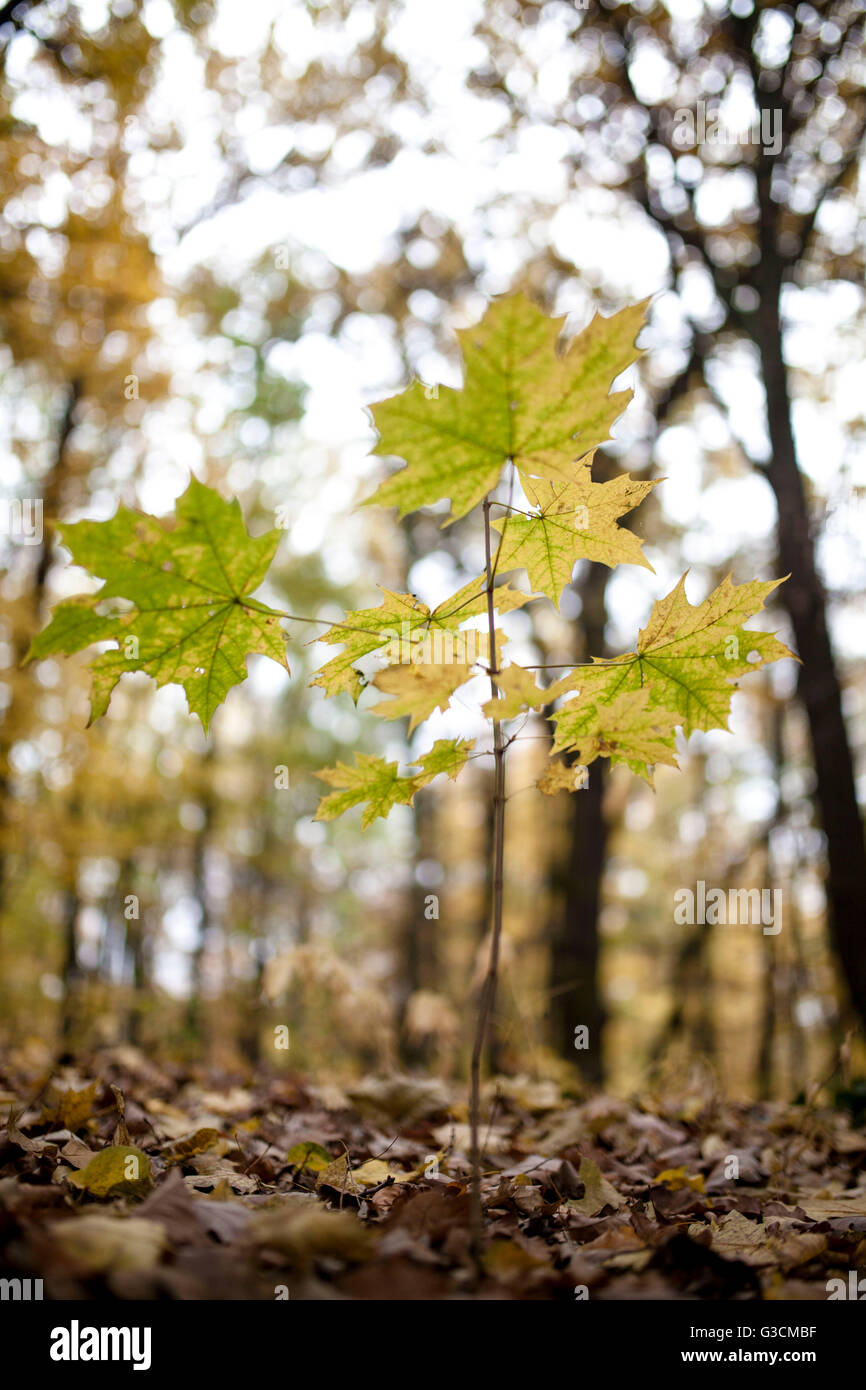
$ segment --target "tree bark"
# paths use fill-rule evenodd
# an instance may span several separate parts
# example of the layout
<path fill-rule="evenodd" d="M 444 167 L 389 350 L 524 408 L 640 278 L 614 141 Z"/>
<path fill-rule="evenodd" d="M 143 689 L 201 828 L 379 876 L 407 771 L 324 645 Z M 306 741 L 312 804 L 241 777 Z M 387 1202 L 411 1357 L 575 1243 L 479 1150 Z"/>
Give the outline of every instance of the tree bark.
<path fill-rule="evenodd" d="M 604 1076 L 602 1044 L 605 1015 L 598 978 L 601 881 L 606 857 L 608 833 L 603 807 L 606 771 L 601 758 L 590 766 L 587 786 L 570 794 L 568 848 L 565 858 L 554 866 L 550 880 L 555 907 L 550 927 L 549 1006 L 550 1036 L 553 1046 L 563 1057 L 579 1065 L 582 1076 L 592 1085 L 602 1085 Z M 609 573 L 602 565 L 591 565 L 581 583 L 583 648 L 582 658 L 604 655 L 605 596 Z M 587 1050 L 575 1051 L 575 1027 L 585 1024 L 589 1034 Z"/>
<path fill-rule="evenodd" d="M 853 763 L 842 707 L 842 694 L 828 628 L 826 596 L 816 566 L 807 499 L 796 455 L 787 372 L 784 360 L 780 300 L 784 267 L 774 248 L 768 169 L 762 169 L 759 179 L 762 256 L 756 275 L 761 299 L 751 334 L 759 351 L 765 388 L 772 457 L 765 471 L 776 498 L 778 510 L 778 544 L 782 572 L 791 576 L 779 592 L 791 620 L 800 661 L 798 693 L 807 714 L 816 776 L 815 797 L 826 840 L 828 871 L 826 887 L 830 935 L 843 969 L 853 1007 L 866 1020 L 866 951 L 863 946 L 863 927 L 866 920 L 866 848 L 855 786 Z"/>

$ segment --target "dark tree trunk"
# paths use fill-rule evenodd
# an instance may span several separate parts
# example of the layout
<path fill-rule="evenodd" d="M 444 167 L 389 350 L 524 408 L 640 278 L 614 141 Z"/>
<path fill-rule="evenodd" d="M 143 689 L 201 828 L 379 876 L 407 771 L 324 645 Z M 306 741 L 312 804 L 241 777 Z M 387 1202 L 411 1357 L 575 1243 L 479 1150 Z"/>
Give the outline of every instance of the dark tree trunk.
<path fill-rule="evenodd" d="M 581 791 L 571 794 L 568 861 L 559 867 L 553 890 L 564 888 L 562 905 L 555 918 L 551 934 L 549 1019 L 553 1046 L 566 1058 L 577 1063 L 585 1079 L 592 1084 L 603 1083 L 602 1033 L 605 1019 L 598 984 L 600 886 L 606 851 L 607 827 L 603 812 L 604 766 L 600 760 L 590 767 L 588 785 Z M 588 1049 L 575 1051 L 575 1030 L 580 1024 L 588 1027 Z"/>
<path fill-rule="evenodd" d="M 608 830 L 603 807 L 606 768 L 601 758 L 590 766 L 587 786 L 570 794 L 568 845 L 565 860 L 555 865 L 550 879 L 554 908 L 549 934 L 550 947 L 549 1010 L 551 1043 L 562 1056 L 579 1065 L 583 1077 L 591 1084 L 602 1084 L 604 1073 L 602 1045 L 605 1018 L 598 977 L 599 945 L 598 923 L 602 876 L 606 857 Z M 583 658 L 604 655 L 605 597 L 609 571 L 600 565 L 591 565 L 580 586 L 582 605 Z M 588 1049 L 575 1050 L 575 1029 L 582 1024 L 588 1028 Z"/>
<path fill-rule="evenodd" d="M 79 998 L 82 976 L 77 953 L 77 925 L 79 901 L 73 885 L 64 893 L 63 921 L 64 962 L 62 975 L 64 988 L 61 1022 L 61 1038 L 65 1053 L 70 1050 L 77 1039 L 79 1007 Z"/>
<path fill-rule="evenodd" d="M 196 944 L 192 953 L 190 991 L 185 1012 L 186 1032 L 197 1047 L 202 1047 L 205 1016 L 202 990 L 204 959 L 208 933 L 212 924 L 207 879 L 207 864 L 216 809 L 212 781 L 212 772 L 215 756 L 212 738 L 202 761 L 202 789 L 199 802 L 203 815 L 201 827 L 196 833 L 192 855 L 192 873 L 195 896 L 201 908 Z"/>
<path fill-rule="evenodd" d="M 140 920 L 132 920 L 127 925 L 127 947 L 131 963 L 130 1000 L 126 1020 L 126 1036 L 128 1041 L 134 1045 L 139 1045 L 142 1040 L 142 1025 L 143 1005 L 146 988 L 146 973 L 144 955 L 144 944 L 143 925 Z"/>
<path fill-rule="evenodd" d="M 816 776 L 816 802 L 826 839 L 828 866 L 826 887 L 830 933 L 846 978 L 852 1004 L 862 1019 L 866 1019 L 866 952 L 862 935 L 866 917 L 866 847 L 855 787 L 852 757 L 842 710 L 841 690 L 828 629 L 826 598 L 816 566 L 807 500 L 796 457 L 787 374 L 783 354 L 780 301 L 782 268 L 771 241 L 774 211 L 769 192 L 770 170 L 763 168 L 758 182 L 762 214 L 762 259 L 756 273 L 761 298 L 752 332 L 760 356 L 765 387 L 772 457 L 766 472 L 778 505 L 778 539 L 781 570 L 791 576 L 779 592 L 791 620 L 800 661 L 798 691 L 808 719 Z"/>
<path fill-rule="evenodd" d="M 715 1033 L 712 1008 L 713 988 L 710 967 L 707 957 L 708 938 L 706 926 L 698 925 L 684 940 L 676 957 L 671 982 L 673 1009 L 665 1025 L 652 1046 L 650 1057 L 650 1068 L 655 1069 L 662 1065 L 669 1050 L 682 1038 L 686 1038 L 689 1056 L 713 1061 L 715 1050 Z"/>

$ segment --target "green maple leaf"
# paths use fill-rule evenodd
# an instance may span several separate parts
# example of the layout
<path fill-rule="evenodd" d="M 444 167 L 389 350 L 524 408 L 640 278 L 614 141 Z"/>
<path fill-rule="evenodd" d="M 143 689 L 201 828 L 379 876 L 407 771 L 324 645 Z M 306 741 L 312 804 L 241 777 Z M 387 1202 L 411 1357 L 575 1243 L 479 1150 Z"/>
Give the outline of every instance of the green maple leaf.
<path fill-rule="evenodd" d="M 53 655 L 69 654 L 99 642 L 113 639 L 117 634 L 117 616 L 107 617 L 99 615 L 93 606 L 101 600 L 101 593 L 90 596 L 81 596 L 61 602 L 54 607 L 49 624 L 34 637 L 25 660 L 40 659 Z"/>
<path fill-rule="evenodd" d="M 454 781 L 474 746 L 474 741 L 438 740 L 416 764 L 419 770 L 416 774 L 400 775 L 398 764 L 373 755 L 357 754 L 354 768 L 340 762 L 334 768 L 322 769 L 314 775 L 338 789 L 323 798 L 317 809 L 315 819 L 326 821 L 334 819 L 353 807 L 365 803 L 361 818 L 362 829 L 366 829 L 377 817 L 386 817 L 395 805 L 411 805 L 415 793 L 443 772 Z"/>
<path fill-rule="evenodd" d="M 340 762 L 333 768 L 319 770 L 315 775 L 338 790 L 324 797 L 319 804 L 314 819 L 327 821 L 335 818 L 354 806 L 366 803 L 361 818 L 362 829 L 366 829 L 376 817 L 385 817 L 395 805 L 411 804 L 418 785 L 414 778 L 400 775 L 398 764 L 373 755 L 356 754 L 354 768 Z"/>
<path fill-rule="evenodd" d="M 112 639 L 120 645 L 96 656 L 90 664 L 93 678 L 90 723 L 105 712 L 113 689 L 123 674 L 143 670 L 161 686 L 175 682 L 183 685 L 191 713 L 199 715 L 206 732 L 214 712 L 232 687 L 246 678 L 246 658 L 253 653 L 267 655 L 288 669 L 279 613 L 250 597 L 263 581 L 281 536 L 277 529 L 255 538 L 246 531 L 237 501 L 228 502 L 194 478 L 176 504 L 175 525 L 121 507 L 113 518 L 102 522 L 84 521 L 61 526 L 61 535 L 75 562 L 106 582 L 96 594 L 58 604 L 47 627 L 34 639 L 27 659 L 80 650 L 93 643 Z M 117 598 L 133 605 L 128 611 L 101 614 L 95 609 Z"/>
<path fill-rule="evenodd" d="M 558 608 L 563 589 L 570 583 L 575 564 L 582 559 L 604 563 L 611 568 L 623 562 L 653 569 L 642 553 L 642 542 L 633 532 L 617 525 L 617 518 L 638 505 L 659 481 L 639 481 L 625 474 L 601 484 L 591 480 L 592 454 L 576 466 L 573 481 L 528 480 L 525 485 L 529 500 L 539 509 L 535 516 L 513 515 L 491 523 L 501 531 L 502 539 L 498 554 L 498 570 L 502 572 L 517 568 L 526 569 L 532 589 L 545 593 Z"/>
<path fill-rule="evenodd" d="M 609 757 L 612 764 L 624 763 L 634 772 L 651 782 L 651 767 L 658 763 L 676 766 L 675 729 L 681 721 L 678 714 L 652 705 L 648 687 L 618 693 L 608 704 L 584 705 L 578 701 L 563 707 L 571 716 L 562 722 L 567 731 L 566 742 L 559 741 L 560 727 L 558 722 L 554 747 L 573 749 L 578 763 L 587 766 L 601 756 Z M 578 782 L 573 782 L 572 789 L 578 790 Z"/>
<path fill-rule="evenodd" d="M 464 766 L 474 747 L 474 740 L 463 740 L 458 738 L 453 740 L 440 739 L 436 741 L 431 749 L 417 761 L 416 765 L 420 770 L 415 776 L 416 784 L 420 787 L 425 786 L 437 776 L 445 773 L 453 782 Z"/>
<path fill-rule="evenodd" d="M 364 678 L 354 667 L 358 660 L 393 644 L 397 662 L 412 658 L 429 637 L 434 659 L 438 647 L 447 647 L 446 661 L 474 660 L 486 650 L 486 643 L 460 633 L 461 623 L 487 611 L 486 579 L 481 576 L 470 581 L 449 598 L 432 610 L 413 595 L 383 589 L 384 602 L 376 607 L 348 612 L 343 623 L 337 623 L 318 639 L 328 644 L 343 644 L 344 650 L 318 670 L 309 684 L 322 687 L 329 696 L 346 691 L 357 701 L 365 686 Z M 501 613 L 510 612 L 534 598 L 505 584 L 494 591 L 494 608 Z"/>
<path fill-rule="evenodd" d="M 368 501 L 398 507 L 402 515 L 445 498 L 452 500 L 452 521 L 466 513 L 497 486 L 505 462 L 514 462 L 524 479 L 542 477 L 568 481 L 573 475 L 573 461 L 608 439 L 613 424 L 632 398 L 631 390 L 610 394 L 611 382 L 640 356 L 633 343 L 645 319 L 647 301 L 606 318 L 598 317 L 561 352 L 556 351 L 565 319 L 550 318 L 522 294 L 493 301 L 480 324 L 457 333 L 464 357 L 464 384 L 461 390 L 438 386 L 433 393 L 418 381 L 403 392 L 371 407 L 380 437 L 375 452 L 404 459 L 408 466 L 385 481 Z"/>
<path fill-rule="evenodd" d="M 660 712 L 674 714 L 685 733 L 727 727 L 736 678 L 793 653 L 771 633 L 744 629 L 743 624 L 763 608 L 765 600 L 784 580 L 733 585 L 729 576 L 700 604 L 692 606 L 685 595 L 685 574 L 671 593 L 654 604 L 649 623 L 639 634 L 637 651 L 607 662 L 600 662 L 573 672 L 571 687 L 578 692 L 577 698 L 566 703 L 553 716 L 556 726 L 554 747 L 565 750 L 577 747 L 590 727 L 600 727 L 604 709 L 624 693 L 647 690 L 646 713 Z"/>
<path fill-rule="evenodd" d="M 403 623 L 408 623 L 410 632 L 430 619 L 430 610 L 414 596 L 383 589 L 384 602 L 376 607 L 348 612 L 343 621 L 334 625 L 317 640 L 329 645 L 342 645 L 344 649 L 316 672 L 309 684 L 323 688 L 329 696 L 348 691 L 357 702 L 365 686 L 365 680 L 353 664 L 366 655 L 380 650 L 385 645 L 400 638 Z"/>

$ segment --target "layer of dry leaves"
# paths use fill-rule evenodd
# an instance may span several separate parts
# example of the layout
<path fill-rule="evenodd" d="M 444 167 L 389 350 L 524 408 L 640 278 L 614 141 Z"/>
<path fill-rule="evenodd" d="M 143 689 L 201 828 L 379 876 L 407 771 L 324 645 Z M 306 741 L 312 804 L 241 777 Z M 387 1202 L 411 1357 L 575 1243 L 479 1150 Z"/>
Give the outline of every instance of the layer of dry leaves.
<path fill-rule="evenodd" d="M 339 1087 L 290 1077 L 248 1079 L 158 1066 L 131 1048 L 120 1048 L 44 1075 L 19 1064 L 0 1069 L 0 1267 L 5 1277 L 43 1277 L 46 1298 L 309 1299 L 813 1299 L 826 1300 L 826 1282 L 866 1263 L 866 1133 L 852 1129 L 845 1114 L 802 1107 L 732 1105 L 707 1096 L 636 1104 L 599 1096 L 576 1103 L 549 1082 L 505 1079 L 488 1091 L 484 1148 L 487 1245 L 480 1282 L 469 1258 L 466 1103 L 440 1081 L 398 1077 Z"/>

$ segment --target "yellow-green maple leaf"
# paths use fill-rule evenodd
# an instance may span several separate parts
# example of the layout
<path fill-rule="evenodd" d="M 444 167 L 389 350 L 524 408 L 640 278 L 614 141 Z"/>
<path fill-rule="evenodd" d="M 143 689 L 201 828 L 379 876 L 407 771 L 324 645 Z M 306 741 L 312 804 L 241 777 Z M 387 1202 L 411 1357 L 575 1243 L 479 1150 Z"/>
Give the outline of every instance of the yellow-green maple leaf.
<path fill-rule="evenodd" d="M 434 662 L 474 661 L 486 651 L 486 644 L 473 632 L 468 636 L 460 632 L 463 621 L 487 612 L 486 579 L 481 576 L 470 581 L 432 610 L 413 595 L 384 589 L 384 602 L 376 607 L 348 612 L 343 623 L 337 623 L 318 639 L 330 645 L 342 644 L 345 649 L 320 668 L 309 683 L 322 687 L 329 696 L 346 691 L 357 701 L 365 686 L 364 677 L 354 668 L 357 661 L 386 647 L 395 664 L 409 662 L 420 654 Z M 534 597 L 504 584 L 494 590 L 494 609 L 500 613 L 507 613 L 527 603 Z"/>
<path fill-rule="evenodd" d="M 538 709 L 550 703 L 563 693 L 574 689 L 573 672 L 543 689 L 539 688 L 533 671 L 512 663 L 495 676 L 500 698 L 487 701 L 482 707 L 482 714 L 502 721 L 515 718 L 528 709 Z"/>
<path fill-rule="evenodd" d="M 321 769 L 314 775 L 338 789 L 320 800 L 314 819 L 330 821 L 358 804 L 366 803 L 361 818 L 362 829 L 366 829 L 376 817 L 385 817 L 395 805 L 410 804 L 419 786 L 414 778 L 400 775 L 398 764 L 374 755 L 356 754 L 354 768 L 340 762 L 333 768 Z"/>
<path fill-rule="evenodd" d="M 631 400 L 631 390 L 610 394 L 611 382 L 640 356 L 633 343 L 645 319 L 646 301 L 607 318 L 599 316 L 562 351 L 557 351 L 564 319 L 550 318 L 522 294 L 493 301 L 480 324 L 457 333 L 465 360 L 463 389 L 437 387 L 434 392 L 417 381 L 400 394 L 371 407 L 379 436 L 376 453 L 406 459 L 407 466 L 385 481 L 369 501 L 398 507 L 401 515 L 449 497 L 453 520 L 465 514 L 496 487 L 506 461 L 514 462 L 524 479 L 542 477 L 568 481 L 573 475 L 573 462 L 609 437 L 613 423 Z"/>
<path fill-rule="evenodd" d="M 649 687 L 618 693 L 608 704 L 583 705 L 580 701 L 567 703 L 562 709 L 570 714 L 570 719 L 557 724 L 555 747 L 573 750 L 579 763 L 586 767 L 601 756 L 609 757 L 612 764 L 624 763 L 634 772 L 651 782 L 651 767 L 658 763 L 676 766 L 675 731 L 681 716 L 660 707 L 651 707 Z M 560 729 L 567 725 L 568 734 L 567 743 L 559 741 Z"/>
<path fill-rule="evenodd" d="M 414 779 L 419 788 L 425 786 L 437 776 L 444 773 L 451 781 L 455 780 L 464 766 L 474 747 L 474 740 L 463 740 L 458 738 L 453 740 L 443 739 L 437 740 L 429 751 L 417 760 L 416 766 L 419 770 L 415 775 Z"/>
<path fill-rule="evenodd" d="M 616 524 L 619 517 L 639 504 L 659 481 L 638 481 L 625 474 L 600 484 L 591 479 L 592 454 L 575 466 L 575 476 L 571 481 L 527 480 L 525 486 L 530 501 L 538 510 L 534 516 L 511 515 L 492 523 L 503 534 L 497 561 L 499 572 L 520 568 L 527 571 L 532 589 L 545 593 L 558 608 L 563 589 L 571 582 L 574 566 L 581 558 L 603 563 L 612 568 L 623 562 L 653 569 L 641 551 L 642 541 L 631 531 Z"/>
<path fill-rule="evenodd" d="M 587 770 L 585 765 L 578 762 L 568 764 L 557 758 L 551 758 L 542 776 L 538 778 L 536 784 L 539 790 L 546 795 L 555 795 L 562 791 L 574 792 L 584 789 L 587 785 Z"/>
<path fill-rule="evenodd" d="M 556 749 L 577 748 L 592 724 L 622 694 L 645 689 L 647 696 L 646 710 L 674 714 L 685 733 L 728 727 L 731 697 L 736 687 L 736 678 L 793 653 L 771 633 L 744 629 L 743 624 L 763 608 L 765 601 L 783 580 L 733 584 L 729 575 L 701 604 L 691 605 L 685 595 L 685 574 L 669 594 L 654 604 L 649 624 L 640 632 L 636 651 L 607 662 L 595 663 L 575 671 L 570 685 L 579 693 L 554 713 Z"/>
<path fill-rule="evenodd" d="M 362 829 L 366 829 L 376 817 L 386 817 L 395 805 L 411 805 L 416 792 L 443 773 L 454 781 L 464 765 L 474 745 L 474 741 L 438 740 L 428 752 L 416 761 L 416 774 L 400 774 L 398 764 L 373 755 L 357 754 L 354 768 L 339 762 L 335 768 L 320 769 L 315 775 L 338 789 L 323 798 L 316 811 L 315 820 L 332 820 L 355 806 L 365 803 L 361 818 Z"/>
<path fill-rule="evenodd" d="M 107 522 L 83 521 L 59 527 L 74 562 L 106 582 L 96 594 L 58 604 L 47 627 L 35 637 L 27 659 L 76 651 L 98 641 L 115 640 L 119 646 L 96 656 L 90 664 L 93 678 L 90 723 L 106 711 L 112 691 L 123 673 L 144 671 L 161 686 L 179 682 L 185 691 L 191 713 L 198 714 L 206 731 L 214 712 L 232 687 L 245 679 L 247 655 L 260 652 L 288 668 L 280 613 L 250 597 L 263 581 L 281 536 L 277 529 L 255 538 L 247 532 L 237 501 L 229 502 L 194 478 L 176 504 L 174 524 L 121 507 Z M 129 611 L 99 614 L 96 608 L 119 598 L 131 604 Z"/>
<path fill-rule="evenodd" d="M 430 716 L 435 709 L 447 706 L 453 692 L 473 675 L 471 665 L 458 663 L 440 664 L 415 663 L 390 666 L 376 676 L 373 682 L 377 689 L 396 698 L 380 702 L 372 708 L 374 713 L 390 720 L 406 715 L 410 716 L 409 733 L 413 732 L 417 725 Z"/>

